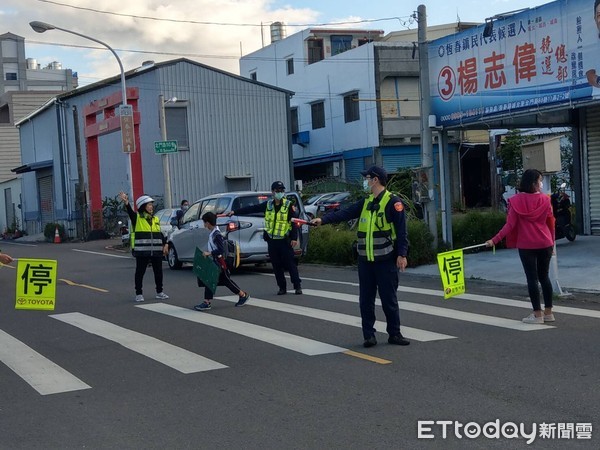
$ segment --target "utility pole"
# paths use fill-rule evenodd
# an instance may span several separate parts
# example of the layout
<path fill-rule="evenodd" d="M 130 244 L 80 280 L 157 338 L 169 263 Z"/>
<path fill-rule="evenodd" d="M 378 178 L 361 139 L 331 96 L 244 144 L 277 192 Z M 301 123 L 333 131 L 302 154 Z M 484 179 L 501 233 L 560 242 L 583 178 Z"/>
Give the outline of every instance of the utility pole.
<path fill-rule="evenodd" d="M 431 102 L 430 95 L 428 45 L 427 38 L 427 30 L 426 9 L 425 5 L 419 5 L 417 11 L 418 33 L 419 73 L 420 86 L 421 146 L 422 166 L 425 171 L 427 179 L 428 195 L 428 201 L 424 204 L 426 220 L 433 238 L 433 244 L 434 250 L 437 250 L 438 244 L 437 221 L 437 216 L 435 200 L 433 157 L 432 132 L 429 125 L 429 118 L 431 111 Z"/>
<path fill-rule="evenodd" d="M 170 173 L 169 158 L 167 153 L 163 153 L 161 156 L 163 168 L 164 186 L 164 208 L 172 208 L 172 199 L 171 184 Z M 165 111 L 165 104 L 171 101 L 177 101 L 172 99 L 166 100 L 165 99 L 163 94 L 159 94 L 159 113 L 161 136 L 163 142 L 167 140 L 166 118 Z"/>

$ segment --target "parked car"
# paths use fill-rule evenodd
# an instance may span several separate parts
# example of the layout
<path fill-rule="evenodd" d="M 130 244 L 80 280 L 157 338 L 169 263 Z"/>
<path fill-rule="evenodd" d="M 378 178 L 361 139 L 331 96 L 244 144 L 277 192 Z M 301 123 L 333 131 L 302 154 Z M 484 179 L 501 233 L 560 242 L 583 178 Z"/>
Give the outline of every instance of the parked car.
<path fill-rule="evenodd" d="M 179 209 L 173 208 L 168 208 L 157 211 L 154 216 L 159 218 L 161 230 L 164 236 L 168 238 L 169 234 L 173 231 L 174 227 L 170 224 L 170 219 L 175 216 L 176 212 Z M 120 228 L 121 240 L 124 245 L 130 243 L 130 236 L 129 231 L 131 228 L 131 221 L 127 219 L 127 222 L 121 221 L 121 219 L 118 223 Z"/>
<path fill-rule="evenodd" d="M 322 215 L 332 211 L 336 211 L 352 203 L 351 194 L 350 192 L 342 192 L 335 195 L 318 203 L 318 214 Z"/>
<path fill-rule="evenodd" d="M 179 208 L 165 208 L 167 209 L 162 209 L 156 212 L 154 215 L 159 218 L 161 230 L 164 236 L 168 238 L 170 233 L 176 228 L 171 224 L 171 220 L 175 215 Z"/>
<path fill-rule="evenodd" d="M 319 202 L 329 199 L 340 192 L 330 192 L 328 193 L 316 194 L 312 196 L 304 203 L 305 211 L 309 219 L 312 219 L 317 216 L 317 210 Z"/>
<path fill-rule="evenodd" d="M 267 245 L 263 238 L 264 224 L 264 214 L 260 213 L 247 216 L 225 216 L 230 211 L 261 203 L 268 200 L 271 196 L 271 192 L 257 192 L 246 191 L 215 194 L 205 197 L 192 203 L 184 215 L 180 227 L 172 232 L 168 239 L 169 251 L 167 260 L 170 268 L 174 270 L 180 269 L 185 262 L 193 262 L 196 247 L 206 251 L 209 231 L 205 228 L 201 218 L 203 214 L 210 211 L 217 214 L 217 225 L 223 234 L 238 242 L 240 249 L 240 264 L 263 263 L 269 261 Z M 308 240 L 308 225 L 301 225 L 301 231 L 298 245 L 294 250 L 296 257 L 303 255 L 306 251 Z M 298 218 L 307 220 L 303 204 L 298 193 L 289 191 L 285 196 L 293 202 L 298 211 Z"/>

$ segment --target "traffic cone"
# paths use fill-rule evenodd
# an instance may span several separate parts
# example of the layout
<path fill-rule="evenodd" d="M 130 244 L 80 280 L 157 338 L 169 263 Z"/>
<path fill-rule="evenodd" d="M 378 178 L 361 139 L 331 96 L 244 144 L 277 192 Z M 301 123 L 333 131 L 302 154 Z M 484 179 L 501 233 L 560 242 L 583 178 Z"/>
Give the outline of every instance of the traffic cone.
<path fill-rule="evenodd" d="M 61 240 L 59 232 L 58 226 L 56 226 L 55 229 L 54 243 L 61 243 Z"/>

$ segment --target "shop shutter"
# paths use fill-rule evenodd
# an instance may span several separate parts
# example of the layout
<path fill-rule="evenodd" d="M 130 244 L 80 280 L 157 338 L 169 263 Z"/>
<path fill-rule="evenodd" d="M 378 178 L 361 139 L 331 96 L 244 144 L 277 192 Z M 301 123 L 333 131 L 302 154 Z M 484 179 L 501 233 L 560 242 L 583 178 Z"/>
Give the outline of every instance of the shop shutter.
<path fill-rule="evenodd" d="M 364 157 L 358 157 L 360 158 L 347 159 L 344 161 L 345 165 L 345 177 L 346 181 L 351 182 L 356 182 L 362 180 L 362 176 L 360 172 L 365 169 L 364 164 Z"/>
<path fill-rule="evenodd" d="M 47 223 L 54 223 L 54 215 L 53 192 L 52 186 L 53 184 L 53 176 L 38 177 L 38 189 L 40 202 L 41 224 L 43 229 Z"/>
<path fill-rule="evenodd" d="M 586 112 L 586 129 L 587 151 L 587 168 L 588 172 L 587 176 L 589 188 L 589 197 L 590 213 L 591 235 L 600 235 L 600 107 L 595 108 L 588 108 Z"/>

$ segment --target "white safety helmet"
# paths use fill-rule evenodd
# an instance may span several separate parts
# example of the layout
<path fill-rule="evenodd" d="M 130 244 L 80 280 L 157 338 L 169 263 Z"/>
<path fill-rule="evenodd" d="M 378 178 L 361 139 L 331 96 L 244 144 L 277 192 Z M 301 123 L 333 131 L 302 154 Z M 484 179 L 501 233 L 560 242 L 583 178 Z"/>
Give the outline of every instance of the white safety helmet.
<path fill-rule="evenodd" d="M 136 206 L 138 210 L 144 205 L 151 202 L 154 202 L 154 199 L 147 195 L 141 195 L 136 201 Z"/>

